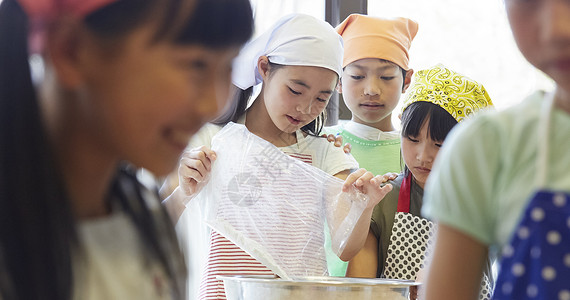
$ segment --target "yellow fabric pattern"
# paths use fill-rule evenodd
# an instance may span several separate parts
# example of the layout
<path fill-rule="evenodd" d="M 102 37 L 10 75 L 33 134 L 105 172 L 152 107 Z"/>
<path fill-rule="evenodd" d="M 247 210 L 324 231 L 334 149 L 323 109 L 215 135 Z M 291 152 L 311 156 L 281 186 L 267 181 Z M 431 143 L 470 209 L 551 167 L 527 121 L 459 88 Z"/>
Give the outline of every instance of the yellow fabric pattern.
<path fill-rule="evenodd" d="M 420 101 L 431 102 L 443 108 L 449 113 L 459 122 L 479 110 L 485 108 L 492 107 L 493 104 L 484 86 L 475 81 L 440 64 L 431 68 L 419 71 L 414 75 L 414 79 L 405 96 L 402 112 L 411 104 Z"/>

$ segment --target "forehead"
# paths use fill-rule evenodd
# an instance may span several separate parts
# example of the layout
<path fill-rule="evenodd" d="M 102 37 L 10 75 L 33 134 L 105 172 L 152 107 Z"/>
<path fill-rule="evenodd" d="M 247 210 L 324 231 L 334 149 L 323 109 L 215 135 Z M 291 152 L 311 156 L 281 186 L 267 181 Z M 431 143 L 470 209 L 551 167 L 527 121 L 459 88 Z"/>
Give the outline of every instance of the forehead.
<path fill-rule="evenodd" d="M 312 66 L 283 66 L 277 71 L 282 71 L 281 74 L 285 80 L 298 80 L 306 82 L 309 86 L 316 85 L 332 85 L 336 84 L 336 80 L 338 79 L 337 73 L 327 68 Z"/>
<path fill-rule="evenodd" d="M 384 71 L 388 72 L 393 71 L 399 71 L 400 67 L 394 63 L 389 61 L 377 58 L 365 58 L 353 62 L 346 66 L 344 70 L 349 70 L 372 71 Z"/>

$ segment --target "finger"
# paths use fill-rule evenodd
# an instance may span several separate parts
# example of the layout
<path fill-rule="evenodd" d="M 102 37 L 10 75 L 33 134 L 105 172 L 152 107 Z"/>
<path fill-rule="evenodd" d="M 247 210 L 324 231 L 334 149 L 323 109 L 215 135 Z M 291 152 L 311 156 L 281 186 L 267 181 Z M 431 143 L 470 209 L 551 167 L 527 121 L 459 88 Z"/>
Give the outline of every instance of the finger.
<path fill-rule="evenodd" d="M 369 203 L 368 203 L 367 207 L 374 207 L 384 199 L 385 197 L 392 189 L 393 188 L 391 184 L 386 184 L 385 186 L 381 187 L 377 185 L 371 190 L 373 191 L 367 193 L 370 197 Z"/>
<path fill-rule="evenodd" d="M 196 189 L 198 182 L 192 177 L 195 177 L 197 173 L 199 177 L 199 173 L 197 171 L 193 169 L 189 169 L 188 167 L 184 165 L 180 165 L 178 175 L 179 176 L 178 183 L 179 187 L 180 187 L 184 194 L 188 196 L 193 194 Z"/>
<path fill-rule="evenodd" d="M 214 161 L 216 158 L 217 157 L 215 151 L 214 151 L 208 147 L 204 146 L 203 146 L 196 148 L 192 149 L 192 152 L 198 153 L 199 152 L 204 152 L 204 153 L 209 160 L 210 158 L 210 161 Z"/>
<path fill-rule="evenodd" d="M 335 136 L 331 134 L 328 134 L 327 137 L 327 141 L 330 142 L 334 142 L 335 140 Z"/>
<path fill-rule="evenodd" d="M 383 175 L 379 178 L 378 179 L 379 183 L 384 183 L 391 180 L 393 180 L 396 178 L 392 178 L 391 175 L 385 175 L 387 174 Z"/>
<path fill-rule="evenodd" d="M 207 153 L 203 151 L 192 151 L 188 157 L 189 159 L 195 161 L 200 161 L 201 163 L 208 172 L 211 171 L 211 166 L 214 160 L 215 160 L 215 156 L 211 158 L 213 152 Z M 196 166 L 194 164 L 190 164 L 190 166 L 194 167 L 198 167 Z"/>
<path fill-rule="evenodd" d="M 352 184 L 361 176 L 368 171 L 365 171 L 367 170 L 361 168 L 352 173 L 347 176 L 343 185 L 342 190 L 343 192 L 347 192 Z"/>
<path fill-rule="evenodd" d="M 355 185 L 359 187 L 363 186 L 366 183 L 370 182 L 374 177 L 374 176 L 371 172 L 367 171 L 361 177 L 356 180 Z"/>
<path fill-rule="evenodd" d="M 182 158 L 180 163 L 179 170 L 179 174 L 186 174 L 188 171 L 187 170 L 191 169 L 197 171 L 198 173 L 201 177 L 205 177 L 209 172 L 208 168 L 206 166 L 203 161 L 195 159 L 187 158 Z M 208 164 L 209 166 L 209 161 Z"/>
<path fill-rule="evenodd" d="M 186 182 L 194 181 L 198 183 L 204 181 L 205 177 L 205 175 L 201 174 L 198 170 L 189 167 L 185 165 L 181 165 L 179 169 L 179 177 L 181 181 Z"/>
<path fill-rule="evenodd" d="M 338 135 L 334 138 L 335 142 L 334 145 L 338 147 L 342 146 L 342 142 L 343 140 L 342 136 Z"/>
<path fill-rule="evenodd" d="M 349 143 L 347 143 L 345 144 L 343 149 L 346 154 L 349 154 L 351 151 L 351 144 Z"/>
<path fill-rule="evenodd" d="M 378 175 L 373 177 L 370 181 L 371 184 L 380 188 L 381 188 L 391 184 L 387 183 L 389 181 L 387 175 Z"/>
<path fill-rule="evenodd" d="M 332 135 L 323 133 L 322 135 L 321 133 L 321 137 L 326 138 L 328 142 L 331 142 L 332 141 L 330 137 Z"/>

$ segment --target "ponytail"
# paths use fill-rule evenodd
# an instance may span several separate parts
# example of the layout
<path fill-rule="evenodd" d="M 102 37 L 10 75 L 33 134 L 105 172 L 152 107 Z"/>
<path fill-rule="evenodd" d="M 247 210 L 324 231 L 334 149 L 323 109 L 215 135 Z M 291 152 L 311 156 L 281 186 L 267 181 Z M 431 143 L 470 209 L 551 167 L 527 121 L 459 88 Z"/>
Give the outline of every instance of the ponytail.
<path fill-rule="evenodd" d="M 33 87 L 28 63 L 27 38 L 27 19 L 22 9 L 15 0 L 4 0 L 0 5 L 0 123 L 0 211 L 0 294 L 2 299 L 70 299 L 72 282 L 71 267 L 71 245 L 76 244 L 76 233 L 69 204 L 56 163 L 49 147 L 44 129 L 42 125 L 39 104 Z"/>
<path fill-rule="evenodd" d="M 231 100 L 230 106 L 228 108 L 223 114 L 211 122 L 212 123 L 218 125 L 225 125 L 230 122 L 237 122 L 239 119 L 245 112 L 247 108 L 247 104 L 253 93 L 253 87 L 249 87 L 247 90 L 242 90 L 235 86 L 231 86 L 235 91 L 235 93 Z"/>

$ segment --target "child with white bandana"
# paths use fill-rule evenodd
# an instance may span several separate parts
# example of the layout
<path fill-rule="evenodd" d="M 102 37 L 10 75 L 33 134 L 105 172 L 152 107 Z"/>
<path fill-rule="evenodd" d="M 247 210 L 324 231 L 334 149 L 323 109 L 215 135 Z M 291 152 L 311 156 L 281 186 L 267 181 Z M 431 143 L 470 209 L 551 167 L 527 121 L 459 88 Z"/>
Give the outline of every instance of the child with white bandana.
<path fill-rule="evenodd" d="M 181 223 L 193 218 L 191 209 L 184 207 L 184 203 L 201 193 L 216 163 L 216 153 L 210 149 L 212 140 L 225 124 L 231 121 L 245 125 L 248 131 L 290 156 L 301 160 L 329 174 L 345 180 L 344 187 L 355 185 L 371 198 L 369 204 L 358 220 L 354 232 L 367 230 L 373 207 L 390 190 L 392 186 L 380 187 L 382 179 L 363 169 L 350 173 L 359 166 L 354 159 L 319 135 L 324 122 L 323 112 L 338 82 L 342 69 L 342 39 L 328 23 L 306 15 L 294 14 L 281 19 L 270 29 L 244 47 L 234 64 L 233 82 L 238 88 L 238 99 L 227 115 L 217 122 L 222 125 L 211 124 L 199 132 L 194 142 L 198 140 L 201 146 L 188 151 L 182 157 L 178 174 L 180 185 L 165 202 L 174 217 Z M 209 241 L 210 245 L 198 299 L 225 298 L 223 284 L 217 276 L 246 274 L 269 275 L 277 274 L 277 270 L 265 263 L 249 249 L 243 249 L 218 230 L 211 230 Z M 320 228 L 308 235 L 299 237 L 299 233 L 291 232 L 290 238 L 306 239 L 304 252 L 316 252 L 323 264 L 306 261 L 306 268 L 300 272 L 305 275 L 327 275 L 324 253 L 318 250 L 323 248 L 324 219 Z M 183 240 L 195 234 L 195 227 L 176 225 Z M 311 212 L 317 207 L 323 207 L 321 198 L 308 201 L 302 211 Z M 297 218 L 298 213 L 292 210 L 272 212 L 281 219 Z M 346 248 L 339 256 L 351 255 L 355 244 L 348 240 Z M 292 202 L 302 202 L 298 194 L 305 191 L 292 191 Z M 260 94 L 251 98 L 253 87 L 261 84 Z M 258 228 L 265 228 L 275 220 L 269 218 Z M 287 240 L 277 240 L 273 243 L 284 243 L 283 249 L 289 247 Z M 282 232 L 287 233 L 290 228 L 283 228 Z M 221 200 L 214 197 L 210 203 Z M 300 256 L 300 252 L 287 254 Z M 279 179 L 272 183 L 279 186 Z M 313 239 L 313 234 L 322 238 Z M 309 215 L 310 220 L 317 216 Z"/>

